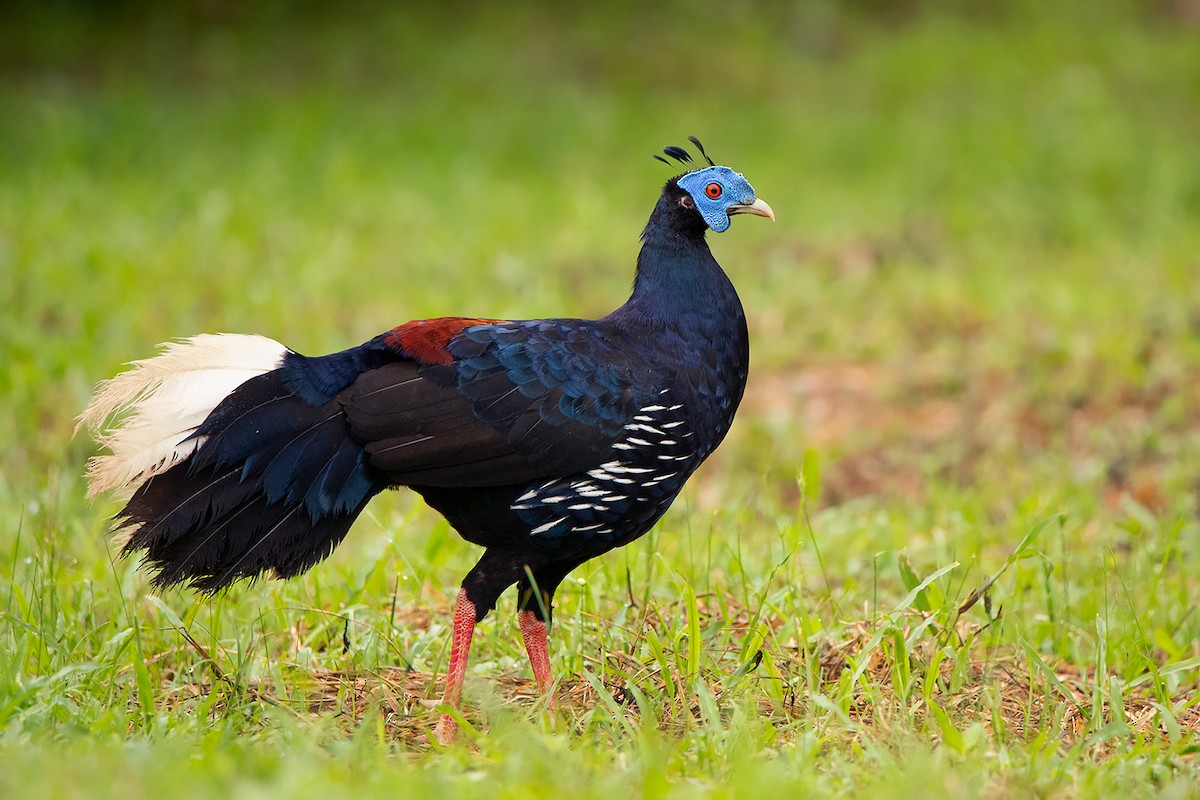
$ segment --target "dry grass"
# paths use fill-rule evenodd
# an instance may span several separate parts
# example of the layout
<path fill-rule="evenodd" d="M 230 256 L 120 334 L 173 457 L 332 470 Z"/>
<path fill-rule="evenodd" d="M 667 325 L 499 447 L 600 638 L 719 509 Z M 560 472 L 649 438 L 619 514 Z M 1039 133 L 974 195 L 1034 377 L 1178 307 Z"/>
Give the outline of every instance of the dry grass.
<path fill-rule="evenodd" d="M 734 680 L 737 664 L 705 671 L 702 681 L 720 709 L 751 701 L 758 714 L 779 729 L 779 741 L 786 741 L 811 722 L 816 708 L 812 696 L 836 697 L 851 673 L 859 672 L 859 686 L 845 702 L 847 725 L 841 737 L 847 742 L 887 736 L 890 728 L 936 728 L 926 696 L 951 715 L 959 729 L 977 724 L 990 740 L 1031 742 L 1048 733 L 1063 754 L 1084 742 L 1098 729 L 1118 722 L 1132 735 L 1166 744 L 1200 732 L 1200 696 L 1189 682 L 1167 698 L 1155 692 L 1149 681 L 1119 687 L 1119 695 L 1104 687 L 1103 719 L 1094 719 L 1098 676 L 1095 668 L 1043 656 L 1035 666 L 1020 648 L 978 644 L 985 627 L 960 620 L 951 629 L 930 625 L 930 615 L 911 611 L 899 628 L 894 619 L 845 621 L 835 637 L 806 643 L 770 641 L 765 647 L 788 688 L 777 701 L 745 686 L 776 679 L 756 674 L 763 651 Z M 183 713 L 216 692 L 287 710 L 299 717 L 315 715 L 334 720 L 349 733 L 371 719 L 382 721 L 389 738 L 411 751 L 429 750 L 428 734 L 436 723 L 444 676 L 408 667 L 362 671 L 320 669 L 290 675 L 284 686 L 265 679 L 239 684 L 227 677 L 209 652 L 188 638 L 211 672 L 211 680 L 189 683 L 168 672 L 161 690 L 170 713 Z M 578 732 L 581 722 L 598 707 L 619 708 L 629 722 L 644 722 L 636 696 L 655 697 L 658 728 L 672 736 L 704 723 L 698 697 L 677 668 L 666 672 L 638 646 L 639 634 L 628 648 L 588 659 L 592 671 L 615 676 L 602 683 L 606 698 L 601 698 L 595 682 L 569 677 L 559 683 L 556 694 L 556 723 Z M 485 678 L 492 697 L 491 709 L 545 707 L 532 680 L 511 673 Z M 703 627 L 717 621 L 743 635 L 749 633 L 751 613 L 726 596 L 719 605 L 729 617 L 719 618 L 718 604 L 697 600 Z M 397 609 L 397 616 L 408 627 L 427 630 L 431 615 L 449 615 L 450 607 Z M 926 628 L 933 633 L 908 652 L 879 645 L 889 631 L 903 639 Z M 936 675 L 926 672 L 937 651 L 950 645 L 970 653 L 958 668 L 946 659 L 937 664 Z M 671 631 L 657 609 L 644 612 L 641 624 L 667 640 Z M 1091 758 L 1105 758 L 1116 752 L 1110 742 L 1103 740 L 1087 748 Z M 897 658 L 904 658 L 911 684 L 897 688 Z M 215 719 L 228 712 L 227 704 L 220 699 L 204 705 Z M 758 622 L 773 632 L 785 629 L 785 619 L 770 616 Z M 468 708 L 467 718 L 486 729 L 486 712 Z M 817 675 L 817 685 L 805 686 L 806 671 Z M 663 611 L 672 618 L 683 611 L 674 607 Z"/>

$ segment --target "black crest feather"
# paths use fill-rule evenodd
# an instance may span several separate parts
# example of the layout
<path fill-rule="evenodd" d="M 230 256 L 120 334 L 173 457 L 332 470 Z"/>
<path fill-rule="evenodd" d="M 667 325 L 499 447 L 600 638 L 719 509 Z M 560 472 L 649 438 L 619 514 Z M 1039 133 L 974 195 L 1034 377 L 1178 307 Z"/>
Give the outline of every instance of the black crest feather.
<path fill-rule="evenodd" d="M 664 154 L 684 164 L 692 164 L 693 160 L 689 153 L 684 149 L 677 146 L 668 146 L 663 149 Z"/>
<path fill-rule="evenodd" d="M 695 136 L 689 136 L 689 141 L 693 143 L 698 149 L 701 155 L 707 162 L 709 166 L 716 166 L 713 160 L 709 157 L 699 139 Z"/>
<path fill-rule="evenodd" d="M 667 156 L 685 165 L 689 165 L 694 163 L 693 159 L 687 150 L 681 147 L 675 146 L 668 146 L 663 148 L 663 153 Z M 715 162 L 708 155 L 698 138 L 694 136 L 687 137 L 691 143 L 697 147 L 701 155 L 709 166 L 716 166 Z M 670 166 L 670 162 L 666 159 L 656 154 L 652 157 Z"/>

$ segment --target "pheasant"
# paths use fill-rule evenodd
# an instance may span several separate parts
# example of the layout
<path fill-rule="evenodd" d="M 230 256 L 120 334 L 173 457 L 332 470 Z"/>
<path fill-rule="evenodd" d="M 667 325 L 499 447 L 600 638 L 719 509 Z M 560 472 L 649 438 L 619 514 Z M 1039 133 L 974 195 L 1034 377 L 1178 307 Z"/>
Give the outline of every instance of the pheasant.
<path fill-rule="evenodd" d="M 448 317 L 407 322 L 349 350 L 305 357 L 266 337 L 234 334 L 203 335 L 164 346 L 164 351 L 100 385 L 80 420 L 110 452 L 89 462 L 89 495 L 113 491 L 128 499 L 114 521 L 115 541 L 125 556 L 143 551 L 157 588 L 183 583 L 210 594 L 243 578 L 298 576 L 330 554 L 374 495 L 404 485 L 415 491 L 467 541 L 485 549 L 457 592 L 443 703 L 458 710 L 474 627 L 515 583 L 520 628 L 537 686 L 554 701 L 546 638 L 555 590 L 579 564 L 640 538 L 662 516 L 692 474 L 726 436 L 743 393 L 750 361 L 746 320 L 734 287 L 706 245 L 706 231 L 724 232 L 735 214 L 775 216 L 742 175 L 712 161 L 692 136 L 707 164 L 667 181 L 644 229 L 629 301 L 601 319 L 502 320 Z M 434 732 L 441 743 L 451 742 L 458 731 L 451 714 L 442 715 Z M 663 152 L 688 166 L 694 163 L 684 148 L 668 147 Z"/>

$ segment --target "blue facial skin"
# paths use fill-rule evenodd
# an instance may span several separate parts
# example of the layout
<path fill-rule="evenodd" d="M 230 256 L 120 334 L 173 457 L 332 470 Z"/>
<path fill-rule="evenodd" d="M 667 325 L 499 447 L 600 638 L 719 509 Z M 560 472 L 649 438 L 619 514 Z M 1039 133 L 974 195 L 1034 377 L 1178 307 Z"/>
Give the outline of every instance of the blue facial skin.
<path fill-rule="evenodd" d="M 716 232 L 723 232 L 730 227 L 729 207 L 736 205 L 748 205 L 754 202 L 756 198 L 754 189 L 742 175 L 725 166 L 714 166 L 686 174 L 677 181 L 678 185 L 690 194 L 703 218 L 710 229 Z M 710 197 L 706 190 L 709 185 L 715 183 L 723 190 L 717 198 Z"/>

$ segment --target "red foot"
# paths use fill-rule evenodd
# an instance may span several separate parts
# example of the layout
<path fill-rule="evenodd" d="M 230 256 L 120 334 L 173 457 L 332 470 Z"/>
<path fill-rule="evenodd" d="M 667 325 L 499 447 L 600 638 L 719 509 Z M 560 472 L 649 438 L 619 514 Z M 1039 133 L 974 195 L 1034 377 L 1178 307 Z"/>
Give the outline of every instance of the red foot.
<path fill-rule="evenodd" d="M 519 623 L 525 646 L 539 691 L 543 695 L 549 695 L 550 707 L 555 708 L 556 698 L 552 691 L 554 683 L 548 656 L 547 633 L 547 624 L 538 619 L 533 611 L 525 610 L 518 613 Z"/>
<path fill-rule="evenodd" d="M 464 682 L 473 632 L 477 620 L 475 606 L 466 596 L 465 590 L 460 590 L 455 604 L 451 650 L 446 679 L 446 684 L 442 702 L 456 709 L 460 708 L 461 695 Z M 441 745 L 449 745 L 457 738 L 458 727 L 451 715 L 443 714 L 435 729 L 435 736 Z"/>

